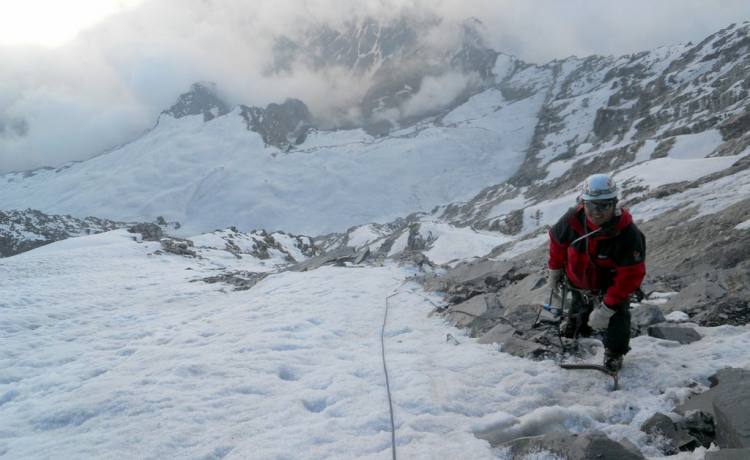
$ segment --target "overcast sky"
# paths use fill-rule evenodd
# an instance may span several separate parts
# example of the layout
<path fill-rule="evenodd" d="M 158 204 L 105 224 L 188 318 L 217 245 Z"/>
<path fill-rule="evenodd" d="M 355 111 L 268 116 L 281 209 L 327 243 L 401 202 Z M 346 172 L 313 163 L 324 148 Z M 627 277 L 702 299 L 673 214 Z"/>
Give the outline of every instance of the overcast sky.
<path fill-rule="evenodd" d="M 688 41 L 696 42 L 732 23 L 750 20 L 750 1 L 746 0 L 421 0 L 72 0 L 66 2 L 39 0 L 0 0 L 0 135 L 0 172 L 58 165 L 66 161 L 86 158 L 131 139 L 154 124 L 157 116 L 195 81 L 215 81 L 231 101 L 260 106 L 289 97 L 298 97 L 316 109 L 351 94 L 328 76 L 300 73 L 281 79 L 262 78 L 260 70 L 269 63 L 268 51 L 275 35 L 296 35 L 305 24 L 339 23 L 366 15 L 387 19 L 406 12 L 421 14 L 430 13 L 457 20 L 473 16 L 485 22 L 491 47 L 530 62 L 545 63 L 552 59 L 593 54 L 620 55 Z"/>

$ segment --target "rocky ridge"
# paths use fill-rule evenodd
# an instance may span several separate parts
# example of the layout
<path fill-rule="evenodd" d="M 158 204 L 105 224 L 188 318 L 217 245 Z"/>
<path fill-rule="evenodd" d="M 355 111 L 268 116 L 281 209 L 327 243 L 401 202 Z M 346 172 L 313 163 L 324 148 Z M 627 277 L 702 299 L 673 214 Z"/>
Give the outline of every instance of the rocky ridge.
<path fill-rule="evenodd" d="M 73 237 L 88 235 L 125 227 L 127 223 L 92 217 L 80 219 L 65 215 L 48 215 L 36 210 L 28 209 L 22 210 L 0 211 L 0 257 L 9 257 L 57 241 Z"/>

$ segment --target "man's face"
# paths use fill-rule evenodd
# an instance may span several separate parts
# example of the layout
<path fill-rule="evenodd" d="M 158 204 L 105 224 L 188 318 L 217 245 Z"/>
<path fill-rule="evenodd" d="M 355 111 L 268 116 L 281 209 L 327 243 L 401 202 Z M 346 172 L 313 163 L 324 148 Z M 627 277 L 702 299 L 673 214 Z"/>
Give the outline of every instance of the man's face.
<path fill-rule="evenodd" d="M 585 213 L 589 220 L 597 226 L 601 226 L 609 221 L 613 217 L 615 208 L 615 200 L 604 200 L 602 201 L 584 201 L 584 207 Z"/>

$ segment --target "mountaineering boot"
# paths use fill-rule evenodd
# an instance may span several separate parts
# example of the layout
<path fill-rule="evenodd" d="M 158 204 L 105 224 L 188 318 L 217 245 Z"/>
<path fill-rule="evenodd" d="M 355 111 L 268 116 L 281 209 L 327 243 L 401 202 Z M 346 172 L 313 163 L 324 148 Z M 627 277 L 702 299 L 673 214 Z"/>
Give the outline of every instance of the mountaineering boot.
<path fill-rule="evenodd" d="M 562 327 L 561 332 L 562 337 L 573 339 L 576 335 L 576 331 L 578 337 L 590 337 L 592 330 L 588 324 L 581 324 L 579 327 L 577 324 L 577 319 L 574 317 L 569 317 L 565 322 Z"/>
<path fill-rule="evenodd" d="M 615 354 L 609 351 L 610 350 L 605 350 L 604 360 L 603 364 L 606 369 L 613 373 L 618 372 L 622 367 L 623 359 L 622 355 Z"/>

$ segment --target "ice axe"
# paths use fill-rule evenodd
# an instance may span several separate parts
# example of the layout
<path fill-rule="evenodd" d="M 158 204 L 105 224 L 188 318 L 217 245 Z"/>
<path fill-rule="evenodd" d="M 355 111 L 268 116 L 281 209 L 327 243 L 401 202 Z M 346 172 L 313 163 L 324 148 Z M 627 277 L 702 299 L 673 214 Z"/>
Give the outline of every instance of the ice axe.
<path fill-rule="evenodd" d="M 550 289 L 550 298 L 548 303 L 540 305 L 539 307 L 537 316 L 532 326 L 532 328 L 536 327 L 539 323 L 539 319 L 541 315 L 542 310 L 548 311 L 557 317 L 563 316 L 562 315 L 564 307 L 564 298 L 565 296 L 563 292 L 560 304 L 560 307 L 556 307 L 552 306 L 552 302 L 554 297 L 554 289 Z"/>

